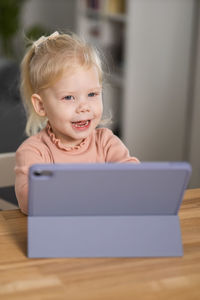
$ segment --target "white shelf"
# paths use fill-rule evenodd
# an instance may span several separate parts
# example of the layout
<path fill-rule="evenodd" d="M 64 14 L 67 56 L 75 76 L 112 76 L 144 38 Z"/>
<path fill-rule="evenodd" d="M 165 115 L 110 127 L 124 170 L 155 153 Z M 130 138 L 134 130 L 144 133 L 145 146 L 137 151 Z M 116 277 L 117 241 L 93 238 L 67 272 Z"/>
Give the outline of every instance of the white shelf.
<path fill-rule="evenodd" d="M 109 112 L 115 117 L 115 121 L 111 124 L 111 129 L 119 131 L 121 124 L 121 114 L 119 108 L 116 108 L 116 102 L 118 107 L 121 107 L 120 100 L 122 102 L 124 85 L 124 76 L 123 78 L 124 68 L 123 53 L 125 49 L 124 41 L 124 37 L 126 29 L 127 17 L 125 13 L 114 13 L 109 10 L 109 0 L 100 1 L 101 6 L 97 9 L 88 6 L 88 1 L 78 0 L 77 8 L 78 16 L 77 20 L 78 22 L 78 34 L 82 35 L 90 43 L 99 49 L 105 56 L 110 72 L 110 74 L 106 74 L 106 78 L 108 82 L 106 85 L 106 94 L 109 99 L 105 108 Z M 115 88 L 117 92 L 114 91 Z"/>
<path fill-rule="evenodd" d="M 127 18 L 125 14 L 115 13 L 108 13 L 100 11 L 95 9 L 89 8 L 88 8 L 84 10 L 80 10 L 80 13 L 84 13 L 86 17 L 91 18 L 89 17 L 100 18 L 107 19 L 111 21 L 122 22 L 124 22 L 124 24 L 127 20 Z"/>
<path fill-rule="evenodd" d="M 122 74 L 121 75 L 116 73 L 112 73 L 109 77 L 109 79 L 111 83 L 112 84 L 120 88 L 123 88 L 124 86 L 124 78 Z"/>

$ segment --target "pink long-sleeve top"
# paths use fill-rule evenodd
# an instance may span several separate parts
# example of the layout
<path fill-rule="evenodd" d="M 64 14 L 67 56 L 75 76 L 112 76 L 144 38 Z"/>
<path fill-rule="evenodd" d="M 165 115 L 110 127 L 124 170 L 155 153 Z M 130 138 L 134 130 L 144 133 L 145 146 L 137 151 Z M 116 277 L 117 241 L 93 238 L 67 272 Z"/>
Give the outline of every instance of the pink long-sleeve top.
<path fill-rule="evenodd" d="M 41 163 L 92 163 L 115 162 L 125 163 L 126 162 L 138 162 L 138 159 L 129 155 L 129 151 L 118 137 L 113 134 L 111 130 L 105 128 L 97 129 L 79 145 L 74 147 L 65 147 L 55 136 L 50 127 L 47 127 L 35 135 L 30 137 L 21 144 L 16 153 L 16 165 L 15 170 L 16 174 L 15 189 L 16 196 L 21 210 L 23 213 L 28 214 L 28 173 L 30 165 Z"/>

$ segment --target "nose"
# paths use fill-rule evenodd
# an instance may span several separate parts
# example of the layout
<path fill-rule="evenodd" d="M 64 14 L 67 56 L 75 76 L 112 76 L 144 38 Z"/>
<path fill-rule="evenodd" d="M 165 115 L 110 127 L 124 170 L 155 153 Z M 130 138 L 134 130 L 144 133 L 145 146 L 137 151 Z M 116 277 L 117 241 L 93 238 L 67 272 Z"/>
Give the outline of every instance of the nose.
<path fill-rule="evenodd" d="M 78 113 L 87 112 L 91 111 L 90 110 L 90 107 L 89 102 L 85 99 L 79 99 L 76 110 Z"/>

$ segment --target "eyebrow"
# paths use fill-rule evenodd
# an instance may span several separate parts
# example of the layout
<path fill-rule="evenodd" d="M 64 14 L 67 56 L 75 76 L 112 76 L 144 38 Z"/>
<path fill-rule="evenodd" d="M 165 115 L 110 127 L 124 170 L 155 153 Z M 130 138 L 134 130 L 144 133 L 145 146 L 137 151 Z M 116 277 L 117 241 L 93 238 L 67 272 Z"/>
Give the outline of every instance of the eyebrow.
<path fill-rule="evenodd" d="M 79 91 L 71 91 L 66 89 L 68 88 L 60 90 L 56 93 L 65 93 L 74 94 L 78 92 Z M 102 88 L 102 86 L 97 86 L 99 87 L 92 87 L 88 89 L 87 88 L 87 92 L 94 90 L 101 90 Z"/>
<path fill-rule="evenodd" d="M 95 87 L 88 89 L 88 91 L 93 90 L 101 90 L 102 88 L 102 86 L 98 86 L 100 87 Z"/>

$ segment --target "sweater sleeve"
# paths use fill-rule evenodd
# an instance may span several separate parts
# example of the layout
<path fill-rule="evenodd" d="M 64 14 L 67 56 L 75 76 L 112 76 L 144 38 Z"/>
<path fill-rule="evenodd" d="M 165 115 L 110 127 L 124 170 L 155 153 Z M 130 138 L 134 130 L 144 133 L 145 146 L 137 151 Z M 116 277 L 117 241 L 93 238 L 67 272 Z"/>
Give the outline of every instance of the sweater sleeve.
<path fill-rule="evenodd" d="M 21 210 L 24 214 L 28 214 L 28 179 L 29 167 L 34 164 L 39 163 L 44 163 L 48 162 L 44 159 L 44 152 L 40 144 L 40 147 L 34 144 L 29 143 L 25 143 L 21 145 L 18 149 L 16 153 L 16 162 L 15 171 L 16 175 L 15 184 L 15 191 L 19 206 Z"/>
<path fill-rule="evenodd" d="M 130 156 L 129 152 L 127 148 L 119 138 L 113 134 L 111 130 L 105 128 L 105 129 L 102 130 L 102 142 L 105 159 L 106 162 L 118 162 L 122 163 L 129 162 L 139 163 L 139 160 L 135 157 Z"/>

